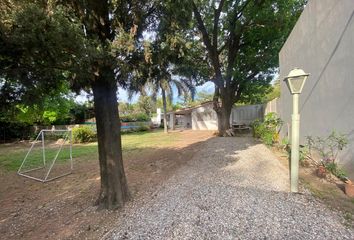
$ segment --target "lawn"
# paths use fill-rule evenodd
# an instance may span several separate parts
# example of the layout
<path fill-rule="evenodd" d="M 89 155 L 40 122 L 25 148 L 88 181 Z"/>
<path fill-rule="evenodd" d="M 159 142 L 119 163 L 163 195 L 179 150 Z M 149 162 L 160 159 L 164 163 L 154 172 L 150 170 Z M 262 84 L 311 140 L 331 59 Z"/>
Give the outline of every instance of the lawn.
<path fill-rule="evenodd" d="M 157 148 L 171 146 L 177 141 L 181 141 L 181 135 L 177 132 L 166 134 L 160 130 L 156 130 L 156 131 L 133 133 L 122 135 L 123 153 L 125 153 L 147 148 Z M 31 144 L 29 143 L 15 143 L 13 144 L 4 144 L 0 145 L 0 168 L 9 171 L 14 171 L 19 168 Z M 97 142 L 84 144 L 74 144 L 72 154 L 74 159 L 79 158 L 90 160 L 97 160 L 98 157 Z M 42 151 L 40 144 L 36 144 L 32 152 L 28 157 L 28 165 L 25 167 L 31 167 L 39 164 L 42 160 Z M 45 155 L 46 155 L 47 163 L 50 163 L 58 151 L 58 146 L 46 148 Z M 69 152 L 67 148 L 63 148 L 63 149 L 58 157 L 58 162 L 62 162 L 69 157 Z"/>

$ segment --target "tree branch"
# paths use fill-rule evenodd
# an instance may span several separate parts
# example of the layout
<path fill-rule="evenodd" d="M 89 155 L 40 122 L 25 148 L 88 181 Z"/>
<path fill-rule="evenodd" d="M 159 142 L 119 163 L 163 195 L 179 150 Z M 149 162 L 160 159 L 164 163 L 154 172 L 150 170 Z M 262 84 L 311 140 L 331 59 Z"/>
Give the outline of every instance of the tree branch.
<path fill-rule="evenodd" d="M 203 38 L 203 41 L 205 45 L 211 60 L 215 73 L 215 84 L 220 87 L 223 87 L 222 76 L 219 59 L 217 52 L 217 46 L 213 45 L 211 42 L 210 38 L 201 16 L 196 5 L 195 4 L 193 0 L 192 2 L 193 12 L 197 21 L 198 28 L 202 34 Z"/>
<path fill-rule="evenodd" d="M 223 0 L 221 0 L 217 9 L 214 9 L 214 18 L 213 35 L 213 44 L 216 48 L 218 45 L 217 41 L 218 39 L 218 25 L 220 17 L 221 12 L 225 1 Z"/>
<path fill-rule="evenodd" d="M 209 53 L 210 54 L 212 50 L 212 44 L 209 37 L 208 33 L 201 16 L 196 5 L 195 4 L 193 0 L 192 2 L 193 12 L 197 21 L 198 28 L 201 32 L 203 37 L 203 41 Z"/>

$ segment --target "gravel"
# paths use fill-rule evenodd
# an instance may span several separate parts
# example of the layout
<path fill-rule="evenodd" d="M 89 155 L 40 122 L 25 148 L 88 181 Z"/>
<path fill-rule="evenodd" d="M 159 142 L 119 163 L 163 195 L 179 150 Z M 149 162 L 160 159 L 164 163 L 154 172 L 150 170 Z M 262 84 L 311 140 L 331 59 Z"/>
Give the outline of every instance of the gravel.
<path fill-rule="evenodd" d="M 289 193 L 289 180 L 288 171 L 264 145 L 257 143 L 250 137 L 234 138 L 213 138 L 206 141 L 188 164 L 181 168 L 154 193 L 148 197 L 139 199 L 128 205 L 123 211 L 124 219 L 103 238 L 108 239 L 271 239 L 354 239 L 354 231 L 343 224 L 344 220 L 339 213 L 330 210 L 308 193 L 296 194 Z"/>

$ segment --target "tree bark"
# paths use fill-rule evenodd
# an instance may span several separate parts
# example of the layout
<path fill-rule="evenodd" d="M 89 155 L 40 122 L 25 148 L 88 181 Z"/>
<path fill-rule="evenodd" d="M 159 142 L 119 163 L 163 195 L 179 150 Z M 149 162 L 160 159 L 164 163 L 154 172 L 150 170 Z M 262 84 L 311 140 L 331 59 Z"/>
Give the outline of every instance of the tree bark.
<path fill-rule="evenodd" d="M 218 120 L 218 128 L 219 136 L 227 136 L 226 132 L 229 128 L 230 130 L 230 117 L 232 109 L 233 103 L 233 102 L 224 98 L 222 98 L 221 101 L 221 106 L 217 106 L 216 109 L 214 108 L 216 111 Z"/>
<path fill-rule="evenodd" d="M 120 131 L 120 123 L 117 105 L 117 98 L 116 94 L 117 90 L 117 84 L 113 81 L 113 71 L 109 68 L 108 73 L 109 77 L 106 76 L 107 81 L 105 81 L 104 76 L 100 75 L 96 80 L 92 86 L 94 98 L 94 103 L 97 131 L 101 185 L 100 193 L 96 203 L 99 209 L 115 209 L 122 206 L 128 200 L 129 194 L 124 169 L 122 155 L 122 149 Z"/>
<path fill-rule="evenodd" d="M 164 112 L 164 133 L 168 133 L 167 118 L 167 107 L 166 94 L 164 89 L 162 88 L 161 87 L 162 93 L 163 106 Z"/>

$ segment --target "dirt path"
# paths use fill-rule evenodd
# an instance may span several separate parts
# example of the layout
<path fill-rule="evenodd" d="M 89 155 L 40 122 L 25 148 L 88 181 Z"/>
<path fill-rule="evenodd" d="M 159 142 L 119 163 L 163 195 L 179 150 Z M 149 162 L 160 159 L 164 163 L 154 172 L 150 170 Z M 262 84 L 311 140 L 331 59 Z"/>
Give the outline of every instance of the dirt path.
<path fill-rule="evenodd" d="M 96 211 L 94 203 L 99 191 L 99 174 L 97 158 L 97 154 L 81 159 L 74 159 L 75 165 L 75 172 L 71 175 L 45 184 L 17 176 L 15 172 L 8 172 L 0 171 L 0 239 L 35 239 L 97 239 L 104 234 L 122 218 L 121 211 Z M 212 137 L 212 132 L 201 132 L 185 131 L 170 135 L 179 137 L 171 140 L 172 145 L 167 147 L 137 149 L 127 152 L 123 152 L 126 172 L 130 191 L 132 195 L 132 201 L 127 205 L 133 205 L 136 199 L 142 199 L 146 196 L 150 196 L 181 167 L 188 163 L 194 154 L 199 151 L 203 141 Z M 17 147 L 12 145 L 8 148 Z"/>
<path fill-rule="evenodd" d="M 309 194 L 289 194 L 288 189 L 288 171 L 265 146 L 255 143 L 252 138 L 212 138 L 203 143 L 202 147 L 187 164 L 177 170 L 174 176 L 170 178 L 155 191 L 152 195 L 143 197 L 127 205 L 121 213 L 116 225 L 104 238 L 109 239 L 322 239 L 354 239 L 354 231 L 345 227 L 343 223 L 344 219 L 337 213 L 329 209 Z"/>

